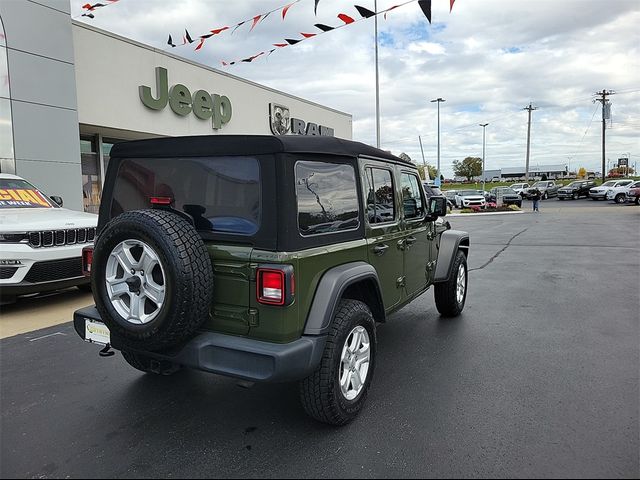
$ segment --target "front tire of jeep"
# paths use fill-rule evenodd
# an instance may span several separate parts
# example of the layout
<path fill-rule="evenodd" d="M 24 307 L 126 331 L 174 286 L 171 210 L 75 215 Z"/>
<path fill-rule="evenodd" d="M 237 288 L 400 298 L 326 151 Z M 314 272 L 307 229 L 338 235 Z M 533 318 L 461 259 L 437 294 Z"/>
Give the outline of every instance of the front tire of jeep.
<path fill-rule="evenodd" d="M 163 376 L 169 376 L 181 370 L 181 366 L 165 360 L 158 360 L 136 353 L 126 351 L 122 351 L 122 356 L 129 365 L 136 369 L 145 373 L 151 373 Z"/>
<path fill-rule="evenodd" d="M 202 323 L 208 318 L 213 294 L 213 273 L 210 257 L 202 239 L 193 226 L 184 218 L 170 211 L 162 210 L 139 210 L 124 213 L 116 217 L 103 228 L 95 245 L 92 269 L 92 287 L 97 308 L 103 320 L 123 350 L 144 351 L 155 351 L 179 344 L 191 338 Z"/>
<path fill-rule="evenodd" d="M 458 250 L 455 258 L 451 276 L 448 281 L 435 284 L 434 293 L 435 301 L 437 309 L 443 317 L 457 317 L 462 311 L 466 302 L 468 279 L 468 273 L 466 256 L 462 251 Z"/>
<path fill-rule="evenodd" d="M 321 361 L 317 370 L 311 375 L 300 382 L 300 394 L 301 402 L 308 415 L 321 422 L 333 425 L 345 425 L 354 419 L 363 407 L 370 387 L 375 368 L 376 354 L 376 331 L 374 318 L 368 306 L 359 300 L 342 299 L 339 305 L 330 329 Z"/>

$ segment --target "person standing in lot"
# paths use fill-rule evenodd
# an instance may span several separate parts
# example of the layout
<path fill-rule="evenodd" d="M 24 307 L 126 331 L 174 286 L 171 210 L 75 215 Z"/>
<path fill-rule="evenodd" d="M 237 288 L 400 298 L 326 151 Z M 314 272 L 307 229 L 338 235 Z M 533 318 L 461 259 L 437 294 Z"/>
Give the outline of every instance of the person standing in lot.
<path fill-rule="evenodd" d="M 539 203 L 541 198 L 541 194 L 539 190 L 538 189 L 534 189 L 530 197 L 533 202 L 533 211 L 539 213 Z"/>

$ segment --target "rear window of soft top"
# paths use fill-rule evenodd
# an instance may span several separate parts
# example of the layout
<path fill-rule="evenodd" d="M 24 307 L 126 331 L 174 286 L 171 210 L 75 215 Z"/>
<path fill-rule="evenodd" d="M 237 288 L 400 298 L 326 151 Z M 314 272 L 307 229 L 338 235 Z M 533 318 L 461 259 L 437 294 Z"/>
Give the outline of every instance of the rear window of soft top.
<path fill-rule="evenodd" d="M 185 213 L 193 217 L 196 230 L 239 235 L 253 235 L 259 230 L 261 217 L 261 198 L 260 165 L 257 158 L 240 156 L 222 157 L 124 159 L 120 163 L 114 188 L 110 214 L 112 218 L 126 211 L 152 208 L 151 197 L 159 197 L 163 200 L 169 199 L 171 208 Z"/>

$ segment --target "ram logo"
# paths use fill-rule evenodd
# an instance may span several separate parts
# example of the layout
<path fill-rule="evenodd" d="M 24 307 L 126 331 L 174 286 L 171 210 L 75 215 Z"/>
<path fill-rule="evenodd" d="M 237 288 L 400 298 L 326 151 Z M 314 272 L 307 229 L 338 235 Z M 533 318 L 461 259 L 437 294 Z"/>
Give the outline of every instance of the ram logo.
<path fill-rule="evenodd" d="M 274 135 L 286 135 L 290 130 L 291 126 L 290 117 L 290 113 L 289 108 L 275 103 L 270 103 L 270 122 L 271 130 Z"/>

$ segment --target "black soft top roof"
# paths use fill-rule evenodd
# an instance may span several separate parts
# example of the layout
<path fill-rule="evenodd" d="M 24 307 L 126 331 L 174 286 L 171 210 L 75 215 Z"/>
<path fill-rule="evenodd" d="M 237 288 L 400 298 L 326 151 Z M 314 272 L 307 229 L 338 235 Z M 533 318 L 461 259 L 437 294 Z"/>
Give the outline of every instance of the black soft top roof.
<path fill-rule="evenodd" d="M 168 137 L 119 143 L 113 146 L 110 154 L 111 158 L 118 157 L 137 158 L 160 157 L 191 157 L 225 155 L 251 155 L 281 153 L 310 153 L 352 157 L 367 156 L 390 160 L 396 162 L 409 163 L 392 154 L 365 144 L 333 137 L 323 136 L 279 136 L 257 135 L 210 135 L 202 136 Z"/>

